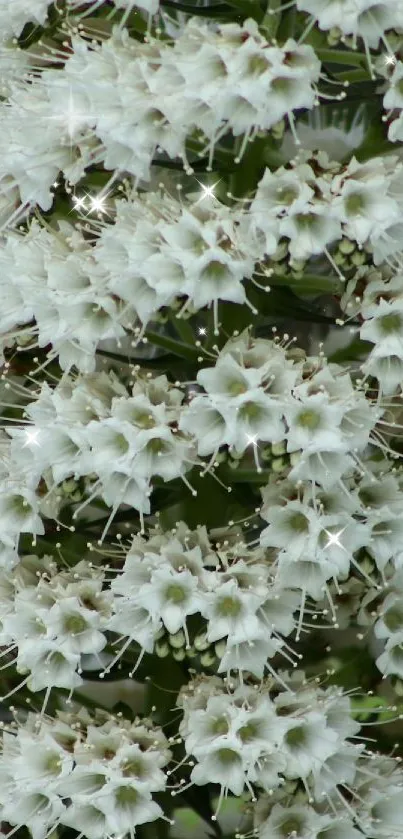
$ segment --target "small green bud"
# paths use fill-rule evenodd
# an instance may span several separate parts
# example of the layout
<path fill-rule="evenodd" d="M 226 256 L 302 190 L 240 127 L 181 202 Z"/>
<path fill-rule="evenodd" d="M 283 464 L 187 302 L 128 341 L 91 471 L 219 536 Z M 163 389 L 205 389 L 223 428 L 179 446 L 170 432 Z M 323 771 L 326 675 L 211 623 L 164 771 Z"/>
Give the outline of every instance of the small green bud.
<path fill-rule="evenodd" d="M 61 487 L 64 494 L 69 495 L 73 492 L 76 491 L 77 485 L 76 481 L 73 479 L 68 479 L 64 481 L 63 482 L 61 486 Z"/>
<path fill-rule="evenodd" d="M 279 262 L 284 259 L 287 255 L 288 251 L 288 247 L 287 242 L 283 242 L 278 245 L 278 246 L 274 254 L 272 255 L 271 255 L 270 259 L 275 262 Z"/>
<path fill-rule="evenodd" d="M 271 460 L 272 456 L 272 452 L 270 446 L 266 446 L 261 450 L 260 454 L 260 458 L 265 462 L 269 462 Z"/>
<path fill-rule="evenodd" d="M 224 640 L 219 640 L 214 646 L 215 651 L 217 658 L 221 659 L 224 655 L 226 651 L 227 646 L 227 642 Z"/>
<path fill-rule="evenodd" d="M 342 239 L 339 245 L 339 251 L 344 254 L 350 254 L 354 252 L 356 248 L 356 243 L 350 240 L 351 239 L 346 239 Z"/>
<path fill-rule="evenodd" d="M 155 645 L 155 652 L 157 656 L 161 658 L 166 658 L 164 657 L 168 656 L 171 651 L 169 644 L 165 641 L 161 642 L 157 642 Z"/>
<path fill-rule="evenodd" d="M 393 684 L 393 688 L 395 692 L 398 696 L 403 696 L 403 682 L 401 679 L 397 678 L 393 678 L 392 682 Z"/>
<path fill-rule="evenodd" d="M 290 264 L 289 262 L 290 268 L 291 268 L 296 272 L 302 272 L 306 266 L 306 262 L 302 260 L 290 260 Z"/>
<path fill-rule="evenodd" d="M 202 652 L 208 649 L 211 643 L 207 641 L 207 634 L 205 633 L 201 633 L 197 636 L 196 636 L 193 643 L 195 648 L 198 652 Z"/>
<path fill-rule="evenodd" d="M 286 461 L 284 458 L 280 457 L 281 458 L 276 458 L 272 460 L 271 465 L 271 469 L 276 473 L 280 473 L 286 466 Z"/>
<path fill-rule="evenodd" d="M 173 648 L 178 649 L 184 646 L 186 641 L 184 631 L 180 629 L 177 633 L 169 635 L 169 643 Z"/>
<path fill-rule="evenodd" d="M 200 662 L 203 667 L 209 667 L 213 665 L 216 660 L 216 656 L 214 652 L 210 650 L 205 651 L 200 657 Z"/>
<path fill-rule="evenodd" d="M 185 649 L 183 647 L 180 649 L 176 649 L 172 651 L 172 655 L 175 660 L 179 662 L 180 661 L 184 660 L 186 653 Z"/>
<path fill-rule="evenodd" d="M 346 264 L 346 259 L 344 255 L 339 251 L 335 253 L 333 257 L 334 261 L 338 266 L 342 266 Z"/>
<path fill-rule="evenodd" d="M 357 251 L 352 254 L 351 259 L 351 263 L 352 261 L 353 265 L 358 266 L 363 265 L 366 261 L 367 255 L 363 252 Z"/>
<path fill-rule="evenodd" d="M 284 441 L 278 441 L 280 442 L 271 444 L 271 451 L 273 456 L 280 456 L 286 452 L 286 442 Z"/>

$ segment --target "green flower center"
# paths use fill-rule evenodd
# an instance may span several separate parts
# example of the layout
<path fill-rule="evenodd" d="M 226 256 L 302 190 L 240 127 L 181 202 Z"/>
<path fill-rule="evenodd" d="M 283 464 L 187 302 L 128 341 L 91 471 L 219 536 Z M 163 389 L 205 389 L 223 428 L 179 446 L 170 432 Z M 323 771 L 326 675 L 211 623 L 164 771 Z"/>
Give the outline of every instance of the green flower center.
<path fill-rule="evenodd" d="M 365 208 L 366 204 L 365 200 L 362 194 L 358 193 L 352 193 L 348 195 L 344 202 L 345 206 L 346 214 L 349 216 L 357 215 L 363 212 Z"/>
<path fill-rule="evenodd" d="M 394 647 L 391 651 L 391 656 L 396 663 L 400 665 L 403 661 L 403 644 L 399 644 Z"/>
<path fill-rule="evenodd" d="M 15 495 L 10 498 L 10 504 L 11 512 L 15 514 L 18 517 L 25 519 L 31 508 L 30 507 L 26 499 L 21 495 Z"/>
<path fill-rule="evenodd" d="M 246 402 L 241 406 L 239 411 L 239 415 L 242 419 L 251 420 L 256 420 L 262 417 L 263 413 L 263 410 L 261 406 L 253 402 Z"/>
<path fill-rule="evenodd" d="M 286 733 L 285 738 L 286 743 L 292 748 L 294 747 L 297 748 L 305 744 L 306 740 L 306 733 L 303 726 L 297 726 L 292 728 Z"/>
<path fill-rule="evenodd" d="M 285 186 L 287 187 L 282 187 L 278 189 L 277 194 L 277 199 L 278 203 L 288 205 L 288 206 L 292 204 L 294 200 L 298 197 L 298 191 L 295 187 L 289 186 Z"/>
<path fill-rule="evenodd" d="M 59 754 L 53 754 L 48 756 L 46 762 L 45 767 L 48 773 L 56 776 L 60 774 L 61 766 L 61 760 Z"/>
<path fill-rule="evenodd" d="M 316 430 L 320 424 L 321 420 L 321 416 L 317 412 L 309 409 L 303 411 L 298 415 L 297 419 L 298 425 L 309 430 Z"/>
<path fill-rule="evenodd" d="M 229 730 L 229 726 L 226 717 L 221 717 L 215 720 L 214 720 L 211 726 L 211 734 L 223 735 L 227 734 Z"/>
<path fill-rule="evenodd" d="M 308 231 L 312 230 L 318 223 L 318 216 L 313 213 L 301 213 L 296 215 L 295 219 L 298 226 L 301 231 L 307 230 Z"/>
<path fill-rule="evenodd" d="M 402 325 L 402 316 L 398 313 L 393 313 L 382 316 L 379 321 L 380 325 L 381 331 L 386 335 L 396 332 L 400 332 Z"/>
<path fill-rule="evenodd" d="M 236 598 L 228 596 L 222 598 L 219 602 L 217 607 L 217 611 L 221 616 L 226 617 L 235 617 L 239 615 L 242 609 L 241 602 Z"/>
<path fill-rule="evenodd" d="M 287 77 L 278 77 L 273 79 L 271 83 L 271 90 L 280 95 L 285 94 L 285 95 L 290 93 L 295 85 L 295 81 Z"/>
<path fill-rule="evenodd" d="M 393 606 L 389 608 L 383 617 L 384 622 L 387 628 L 392 632 L 397 631 L 403 628 L 403 609 L 397 606 Z"/>
<path fill-rule="evenodd" d="M 293 833 L 300 835 L 303 825 L 302 820 L 294 816 L 291 816 L 284 821 L 280 826 L 281 833 L 284 837 L 288 837 Z"/>
<path fill-rule="evenodd" d="M 148 414 L 144 412 L 135 412 L 133 415 L 133 423 L 138 426 L 144 429 L 150 429 L 155 426 L 155 422 L 153 416 Z"/>
<path fill-rule="evenodd" d="M 129 444 L 127 440 L 124 436 L 123 434 L 119 433 L 115 435 L 115 440 L 114 440 L 116 448 L 119 451 L 123 453 L 121 454 L 126 454 L 129 448 Z"/>
<path fill-rule="evenodd" d="M 65 631 L 74 635 L 79 634 L 85 631 L 88 627 L 86 620 L 80 615 L 76 614 L 77 615 L 69 615 L 65 617 L 64 622 L 64 629 Z"/>
<path fill-rule="evenodd" d="M 228 280 L 228 270 L 226 265 L 217 260 L 212 260 L 204 269 L 201 275 L 201 280 L 211 281 L 219 283 Z"/>
<path fill-rule="evenodd" d="M 221 763 L 226 766 L 236 763 L 240 761 L 240 756 L 232 749 L 225 748 L 218 751 L 218 757 Z"/>
<path fill-rule="evenodd" d="M 139 759 L 132 759 L 123 764 L 122 770 L 122 774 L 126 777 L 128 776 L 133 777 L 140 779 L 145 777 L 147 773 L 146 768 L 143 762 Z"/>
<path fill-rule="evenodd" d="M 186 593 L 182 587 L 178 584 L 173 584 L 168 587 L 166 591 L 166 598 L 175 604 L 179 604 L 184 602 L 186 598 Z"/>
<path fill-rule="evenodd" d="M 249 58 L 248 63 L 248 67 L 247 71 L 249 75 L 260 75 L 267 71 L 272 65 L 264 56 L 260 55 L 254 55 Z"/>
<path fill-rule="evenodd" d="M 65 666 L 66 660 L 64 655 L 60 652 L 55 651 L 51 653 L 51 655 L 47 657 L 47 661 L 51 667 L 57 668 Z"/>
<path fill-rule="evenodd" d="M 162 453 L 167 452 L 168 448 L 167 443 L 159 438 L 154 438 L 147 442 L 146 448 L 153 454 L 158 454 Z"/>
<path fill-rule="evenodd" d="M 255 739 L 259 732 L 259 728 L 258 723 L 254 722 L 249 722 L 238 730 L 238 734 L 243 743 L 247 743 Z"/>
<path fill-rule="evenodd" d="M 376 492 L 368 488 L 359 490 L 358 494 L 361 502 L 365 506 L 370 506 L 373 504 L 378 502 L 378 496 Z"/>
<path fill-rule="evenodd" d="M 289 523 L 293 531 L 300 533 L 308 532 L 309 528 L 309 522 L 305 515 L 301 513 L 296 513 L 289 518 Z"/>
<path fill-rule="evenodd" d="M 118 804 L 122 806 L 132 806 L 136 804 L 138 800 L 139 796 L 137 790 L 131 787 L 125 786 L 117 789 L 115 793 L 115 797 Z"/>
<path fill-rule="evenodd" d="M 234 381 L 229 382 L 227 386 L 227 390 L 231 395 L 236 396 L 244 393 L 248 390 L 244 382 L 236 380 L 232 380 Z M 253 403 L 248 403 L 251 404 Z M 246 406 L 241 406 L 244 407 Z"/>

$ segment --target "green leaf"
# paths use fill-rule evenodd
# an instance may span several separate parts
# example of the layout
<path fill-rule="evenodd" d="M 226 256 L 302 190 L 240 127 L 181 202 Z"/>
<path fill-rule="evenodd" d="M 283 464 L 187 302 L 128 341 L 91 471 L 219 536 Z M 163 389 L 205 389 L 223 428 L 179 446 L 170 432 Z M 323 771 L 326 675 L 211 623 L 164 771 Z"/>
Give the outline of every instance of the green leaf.
<path fill-rule="evenodd" d="M 355 83 L 363 81 L 367 81 L 371 78 L 369 70 L 358 68 L 353 70 L 340 72 L 341 73 L 335 73 L 334 77 L 342 82 L 347 81 L 351 83 Z"/>
<path fill-rule="evenodd" d="M 365 54 L 355 51 L 351 51 L 342 48 L 334 49 L 318 48 L 320 49 L 315 49 L 316 54 L 322 63 L 340 64 L 353 66 L 366 67 L 367 65 L 367 60 Z"/>
<path fill-rule="evenodd" d="M 369 342 L 363 341 L 356 337 L 349 345 L 336 351 L 329 357 L 329 361 L 336 363 L 350 363 L 351 361 L 365 357 L 373 345 Z"/>
<path fill-rule="evenodd" d="M 382 710 L 382 709 L 389 704 L 385 698 L 377 696 L 365 696 L 363 697 L 352 697 L 350 700 L 352 716 L 356 717 L 358 721 L 365 721 L 370 719 L 373 715 Z"/>
<path fill-rule="evenodd" d="M 343 289 L 342 283 L 337 277 L 317 274 L 305 274 L 300 278 L 293 278 L 289 276 L 274 275 L 269 278 L 270 286 L 286 286 L 303 294 L 319 294 L 325 292 L 330 294 L 341 293 Z"/>
<path fill-rule="evenodd" d="M 145 333 L 145 336 L 149 343 L 167 350 L 175 355 L 193 362 L 196 361 L 198 356 L 202 354 L 202 349 L 188 344 L 160 334 L 148 329 Z"/>
<path fill-rule="evenodd" d="M 255 19 L 258 22 L 262 21 L 263 13 L 259 3 L 248 0 L 226 0 L 226 3 L 232 8 L 237 10 L 237 12 L 243 15 L 248 18 L 250 17 Z"/>
<path fill-rule="evenodd" d="M 169 316 L 169 321 L 174 329 L 182 340 L 182 341 L 188 345 L 194 345 L 195 341 L 195 335 L 193 330 L 188 320 L 178 317 L 171 313 Z"/>
<path fill-rule="evenodd" d="M 321 313 L 319 309 L 314 305 L 298 297 L 290 287 L 284 288 L 275 286 L 270 293 L 263 298 L 262 303 L 264 305 L 264 314 L 269 315 L 274 317 L 281 316 L 294 319 L 300 321 L 307 321 L 313 323 L 325 323 L 334 325 L 335 319 Z M 263 305 L 260 309 L 263 310 Z"/>
<path fill-rule="evenodd" d="M 182 2 L 176 2 L 176 0 L 161 0 L 161 5 L 164 6 L 196 16 L 198 15 L 212 17 L 220 16 L 223 14 L 231 14 L 230 10 L 227 3 L 213 3 L 209 5 L 200 6 L 200 5 L 187 4 Z"/>

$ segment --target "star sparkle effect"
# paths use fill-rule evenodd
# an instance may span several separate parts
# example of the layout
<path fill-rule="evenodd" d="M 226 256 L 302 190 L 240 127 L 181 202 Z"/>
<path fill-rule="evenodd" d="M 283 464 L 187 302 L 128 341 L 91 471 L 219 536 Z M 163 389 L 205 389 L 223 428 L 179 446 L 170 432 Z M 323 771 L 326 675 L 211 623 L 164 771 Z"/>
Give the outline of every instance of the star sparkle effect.
<path fill-rule="evenodd" d="M 73 209 L 77 211 L 85 211 L 84 214 L 88 217 L 91 213 L 102 214 L 110 214 L 106 203 L 108 195 L 102 195 L 101 193 L 97 195 L 92 195 L 86 194 L 79 196 L 75 195 L 72 199 L 73 203 Z"/>
<path fill-rule="evenodd" d="M 199 198 L 196 202 L 196 205 L 200 203 L 206 199 L 213 200 L 217 200 L 215 193 L 215 189 L 218 185 L 222 179 L 221 178 L 213 184 L 204 184 L 197 179 L 196 178 L 197 182 L 201 188 L 201 194 Z"/>
<path fill-rule="evenodd" d="M 40 432 L 38 428 L 33 430 L 26 430 L 25 433 L 27 439 L 26 440 L 22 447 L 23 448 L 29 445 L 34 445 L 39 446 L 41 445 L 37 438 Z"/>
<path fill-rule="evenodd" d="M 329 548 L 334 546 L 339 547 L 347 553 L 346 549 L 340 540 L 340 537 L 346 529 L 346 527 L 344 527 L 334 534 L 326 529 L 324 531 L 328 537 L 328 540 L 324 547 L 325 550 Z"/>
<path fill-rule="evenodd" d="M 258 447 L 257 439 L 258 439 L 256 434 L 253 435 L 246 433 L 246 437 L 247 445 L 252 445 L 253 449 L 254 460 L 257 472 L 260 473 L 262 472 L 262 468 L 260 464 L 257 451 Z"/>
<path fill-rule="evenodd" d="M 384 61 L 386 66 L 395 66 L 397 62 L 395 55 L 391 54 L 389 54 L 385 56 Z"/>

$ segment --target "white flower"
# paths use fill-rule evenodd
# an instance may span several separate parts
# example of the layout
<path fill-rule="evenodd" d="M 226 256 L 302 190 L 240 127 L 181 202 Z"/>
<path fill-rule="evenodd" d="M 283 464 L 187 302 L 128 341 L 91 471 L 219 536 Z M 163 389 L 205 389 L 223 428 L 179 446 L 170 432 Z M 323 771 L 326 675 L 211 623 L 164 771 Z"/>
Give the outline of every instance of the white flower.
<path fill-rule="evenodd" d="M 12 823 L 25 824 L 30 830 L 33 839 L 46 839 L 50 830 L 60 819 L 65 809 L 60 799 L 54 793 L 48 792 L 45 789 L 41 792 L 35 792 L 22 794 L 18 795 L 18 807 L 16 807 L 15 797 L 11 794 L 8 801 L 2 809 L 2 814 L 4 819 Z"/>
<path fill-rule="evenodd" d="M 182 627 L 186 625 L 186 616 L 199 611 L 199 599 L 197 595 L 198 581 L 187 569 L 176 573 L 172 568 L 167 567 L 154 570 L 151 575 L 150 583 L 144 584 L 139 591 L 136 599 L 138 603 L 147 609 L 154 618 L 161 618 L 166 627 L 171 634 L 175 633 Z"/>
<path fill-rule="evenodd" d="M 46 618 L 46 624 L 50 634 L 62 641 L 64 649 L 69 649 L 72 653 L 85 654 L 94 654 L 100 652 L 106 644 L 106 638 L 100 630 L 100 617 L 96 610 L 86 608 L 82 605 L 77 597 L 66 597 L 58 600 L 51 608 Z"/>
<path fill-rule="evenodd" d="M 209 642 L 216 641 L 229 635 L 234 643 L 252 639 L 260 628 L 256 612 L 258 608 L 265 599 L 264 595 L 259 595 L 253 592 L 243 591 L 237 584 L 236 580 L 230 580 L 218 586 L 215 591 L 208 592 L 204 595 L 200 608 L 201 614 L 209 620 L 207 635 Z"/>
<path fill-rule="evenodd" d="M 57 793 L 61 783 L 70 774 L 73 768 L 73 757 L 62 749 L 49 733 L 45 731 L 43 736 L 39 739 L 22 728 L 18 735 L 19 754 L 12 762 L 12 772 L 16 782 L 26 789 L 39 792 L 46 789 L 50 792 Z"/>
<path fill-rule="evenodd" d="M 276 653 L 281 652 L 282 642 L 273 637 L 269 639 L 267 629 L 264 627 L 257 631 L 245 640 L 235 640 L 230 637 L 227 640 L 224 654 L 220 658 L 220 663 L 218 669 L 218 673 L 224 673 L 229 674 L 230 671 L 246 671 L 252 674 L 258 678 L 263 678 L 268 659 L 273 657 Z"/>
<path fill-rule="evenodd" d="M 291 778 L 300 777 L 306 777 L 313 771 L 318 771 L 327 758 L 337 752 L 339 740 L 337 733 L 326 726 L 326 722 L 322 714 L 315 711 L 308 711 L 302 719 L 287 720 L 289 727 L 284 736 L 280 751 L 286 756 L 286 767 L 285 772 L 286 776 Z"/>
<path fill-rule="evenodd" d="M 2 0 L 0 12 L 0 27 L 1 37 L 5 39 L 12 35 L 19 36 L 26 24 L 30 22 L 41 26 L 46 22 L 48 7 L 48 0 Z"/>
<path fill-rule="evenodd" d="M 376 0 L 324 0 L 296 0 L 296 5 L 299 10 L 308 12 L 314 16 L 318 22 L 320 28 L 326 30 L 337 28 L 345 35 L 361 36 L 372 48 L 377 48 L 383 32 L 397 24 L 399 26 L 399 12 L 393 0 L 384 0 L 381 4 Z M 394 23 L 394 15 L 398 17 L 398 20 Z"/>
<path fill-rule="evenodd" d="M 63 817 L 63 824 L 70 827 L 78 832 L 82 832 L 88 839 L 103 839 L 108 832 L 109 828 L 107 817 L 98 805 L 77 800 L 72 803 L 67 809 Z"/>
<path fill-rule="evenodd" d="M 387 193 L 388 181 L 384 178 L 374 178 L 370 181 L 364 182 L 357 181 L 353 178 L 346 179 L 341 189 L 333 199 L 332 206 L 336 216 L 344 226 L 344 231 L 348 237 L 362 244 L 374 233 L 376 234 L 380 227 L 387 228 L 399 220 L 401 213 L 398 202 Z"/>
<path fill-rule="evenodd" d="M 30 672 L 28 683 L 29 689 L 35 692 L 50 687 L 75 688 L 82 683 L 82 678 L 76 673 L 80 660 L 79 654 L 71 652 L 68 646 L 63 646 L 60 642 L 45 638 L 22 641 L 19 647 L 17 663 L 17 672 Z"/>
<path fill-rule="evenodd" d="M 287 450 L 292 452 L 301 449 L 311 452 L 323 450 L 345 450 L 339 428 L 345 411 L 344 405 L 336 402 L 331 403 L 326 393 L 315 393 L 297 401 L 291 402 L 284 407 L 284 415 L 289 428 L 285 435 L 287 442 Z"/>
<path fill-rule="evenodd" d="M 279 228 L 280 234 L 286 236 L 290 239 L 289 248 L 289 253 L 296 260 L 304 260 L 323 252 L 331 242 L 342 237 L 341 225 L 334 212 L 328 205 L 314 202 L 304 211 L 295 213 L 291 211 L 279 221 Z"/>
<path fill-rule="evenodd" d="M 228 444 L 231 438 L 226 420 L 222 412 L 218 408 L 213 406 L 204 395 L 200 395 L 193 398 L 190 404 L 182 410 L 179 422 L 179 429 L 187 433 L 191 433 L 197 438 L 197 451 L 200 456 L 204 456 L 218 450 L 223 444 Z"/>
<path fill-rule="evenodd" d="M 298 837 L 298 839 L 309 839 L 317 836 L 316 830 L 320 827 L 320 816 L 311 808 L 301 805 L 296 805 L 289 807 L 284 807 L 277 803 L 273 807 L 269 816 L 265 822 L 261 825 L 259 832 L 260 839 L 285 839 L 288 837 Z"/>
<path fill-rule="evenodd" d="M 225 744 L 213 744 L 210 750 L 203 755 L 199 757 L 199 761 L 192 771 L 191 775 L 191 779 L 195 784 L 200 785 L 212 783 L 220 784 L 225 790 L 229 790 L 238 796 L 242 793 L 245 785 L 244 750 L 242 743 L 239 739 L 234 736 L 226 739 Z"/>
<path fill-rule="evenodd" d="M 24 487 L 17 491 L 12 492 L 3 490 L 0 494 L 0 529 L 10 532 L 27 532 L 40 535 L 44 533 L 44 526 L 42 521 L 37 513 L 38 500 L 32 491 Z"/>

